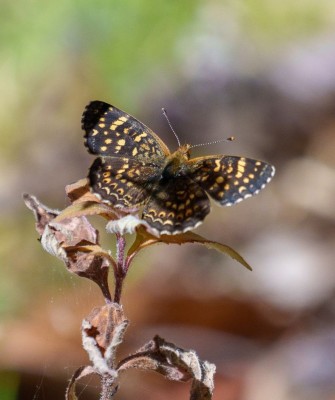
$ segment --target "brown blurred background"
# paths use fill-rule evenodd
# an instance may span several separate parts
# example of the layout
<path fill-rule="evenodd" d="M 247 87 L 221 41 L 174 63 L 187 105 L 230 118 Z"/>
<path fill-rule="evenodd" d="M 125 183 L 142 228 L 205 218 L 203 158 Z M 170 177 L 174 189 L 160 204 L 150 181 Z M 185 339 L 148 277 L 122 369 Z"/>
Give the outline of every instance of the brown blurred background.
<path fill-rule="evenodd" d="M 193 155 L 225 153 L 263 159 L 275 165 L 277 172 L 273 182 L 257 196 L 231 208 L 216 207 L 197 232 L 209 238 L 232 246 L 244 256 L 255 270 L 250 272 L 223 255 L 199 246 L 158 246 L 147 249 L 134 261 L 124 292 L 124 306 L 131 323 L 122 352 L 128 354 L 158 334 L 182 347 L 195 349 L 201 357 L 217 364 L 215 400 L 335 400 L 335 267 L 334 263 L 335 215 L 335 3 L 329 0 L 305 0 L 301 2 L 261 0 L 229 1 L 134 1 L 5 1 L 1 3 L 0 23 L 1 139 L 0 176 L 1 233 L 0 252 L 0 399 L 62 399 L 67 381 L 78 366 L 88 362 L 81 345 L 80 323 L 92 308 L 103 303 L 101 293 L 92 283 L 69 274 L 58 260 L 44 252 L 38 242 L 32 215 L 23 205 L 22 192 L 32 193 L 51 208 L 64 208 L 66 204 L 65 185 L 84 177 L 93 159 L 85 150 L 80 125 L 81 114 L 88 101 L 96 99 L 107 101 L 132 114 L 150 126 L 172 149 L 176 149 L 176 141 L 161 113 L 161 107 L 166 107 L 174 127 L 183 142 L 194 144 L 235 136 L 236 141 L 197 148 Z M 122 378 L 119 399 L 188 399 L 189 385 L 167 382 L 157 375 L 132 372 Z M 96 399 L 97 381 L 87 380 L 81 386 L 80 399 Z M 104 234 L 102 221 L 94 221 L 101 227 L 105 247 L 113 247 L 113 241 Z"/>

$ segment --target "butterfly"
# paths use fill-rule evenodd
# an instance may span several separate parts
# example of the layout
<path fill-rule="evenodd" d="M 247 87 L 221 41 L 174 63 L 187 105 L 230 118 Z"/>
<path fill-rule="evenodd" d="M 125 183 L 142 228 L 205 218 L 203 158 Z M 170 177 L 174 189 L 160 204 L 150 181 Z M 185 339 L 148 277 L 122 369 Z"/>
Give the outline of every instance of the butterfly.
<path fill-rule="evenodd" d="M 88 177 L 91 191 L 103 201 L 113 207 L 125 210 L 136 210 L 143 205 L 142 217 L 157 234 L 179 234 L 195 228 L 201 223 L 210 211 L 210 197 L 221 206 L 231 206 L 258 193 L 274 176 L 275 168 L 268 163 L 243 157 L 224 155 L 218 155 L 190 158 L 190 144 L 182 145 L 172 153 L 161 139 L 150 129 L 132 116 L 113 106 L 101 101 L 92 101 L 85 109 L 82 118 L 82 127 L 85 132 L 85 144 L 89 152 L 97 156 L 89 171 Z"/>

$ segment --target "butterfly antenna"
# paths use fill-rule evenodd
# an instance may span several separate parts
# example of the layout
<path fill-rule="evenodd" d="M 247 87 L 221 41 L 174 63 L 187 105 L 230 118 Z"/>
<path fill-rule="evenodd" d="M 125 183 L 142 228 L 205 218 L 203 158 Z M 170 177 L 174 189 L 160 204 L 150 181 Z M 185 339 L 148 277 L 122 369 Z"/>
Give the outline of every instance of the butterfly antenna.
<path fill-rule="evenodd" d="M 236 137 L 233 136 L 223 139 L 210 142 L 199 144 L 191 145 L 190 149 L 191 148 L 203 146 L 214 144 L 225 142 L 229 142 L 235 140 L 235 138 Z"/>
<path fill-rule="evenodd" d="M 163 114 L 167 121 L 170 128 L 174 134 L 177 140 L 179 148 L 181 145 L 181 144 L 178 136 L 173 128 L 171 123 L 167 115 L 166 109 L 164 108 L 162 108 L 162 110 Z"/>

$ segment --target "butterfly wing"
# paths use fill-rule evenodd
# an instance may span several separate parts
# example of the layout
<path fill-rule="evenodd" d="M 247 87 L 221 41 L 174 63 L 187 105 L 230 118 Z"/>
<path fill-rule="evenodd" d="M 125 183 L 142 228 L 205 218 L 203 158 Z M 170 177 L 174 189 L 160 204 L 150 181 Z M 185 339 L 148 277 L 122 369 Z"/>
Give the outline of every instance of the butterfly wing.
<path fill-rule="evenodd" d="M 82 118 L 82 128 L 85 132 L 85 144 L 90 153 L 102 156 L 118 156 L 162 159 L 170 154 L 169 149 L 159 137 L 146 126 L 142 123 L 123 111 L 111 105 L 101 101 L 93 101 L 85 108 Z"/>
<path fill-rule="evenodd" d="M 216 201 L 223 206 L 230 206 L 256 194 L 274 177 L 275 170 L 273 166 L 265 162 L 242 157 L 216 155 L 218 156 L 199 157 L 188 161 L 189 176 L 198 184 Z"/>
<path fill-rule="evenodd" d="M 89 171 L 89 179 L 92 192 L 97 195 L 106 203 L 118 208 L 132 208 L 141 205 L 148 199 L 151 188 L 157 179 L 157 167 L 153 164 L 148 164 L 132 158 L 98 157 L 93 163 Z"/>
<path fill-rule="evenodd" d="M 201 223 L 210 210 L 210 203 L 208 197 L 205 192 L 200 186 L 187 176 L 181 176 L 176 179 L 162 180 L 151 191 L 151 195 L 147 203 L 144 208 L 142 218 L 149 223 L 150 226 L 155 229 L 161 234 L 178 234 L 193 229 Z"/>

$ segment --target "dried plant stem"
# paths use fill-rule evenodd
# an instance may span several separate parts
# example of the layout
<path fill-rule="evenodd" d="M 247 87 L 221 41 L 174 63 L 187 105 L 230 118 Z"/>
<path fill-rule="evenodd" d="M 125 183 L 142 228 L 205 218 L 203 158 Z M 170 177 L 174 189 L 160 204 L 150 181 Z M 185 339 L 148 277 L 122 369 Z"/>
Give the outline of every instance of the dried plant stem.
<path fill-rule="evenodd" d="M 100 400 L 109 400 L 113 398 L 117 391 L 118 387 L 115 383 L 115 377 L 112 377 L 108 375 L 104 375 L 101 379 L 101 388 L 102 388 L 100 396 Z"/>
<path fill-rule="evenodd" d="M 108 230 L 116 235 L 116 253 L 115 257 L 101 247 L 99 241 L 99 232 L 91 225 L 86 216 L 98 214 L 106 216 L 106 205 L 97 206 L 96 202 L 88 202 L 84 194 L 82 203 L 73 204 L 61 212 L 48 209 L 33 196 L 25 195 L 25 202 L 34 213 L 36 220 L 36 228 L 41 238 L 41 243 L 45 250 L 62 260 L 70 272 L 94 281 L 100 288 L 107 304 L 95 308 L 82 323 L 82 334 L 83 346 L 88 354 L 92 365 L 82 366 L 73 374 L 66 392 L 66 400 L 77 400 L 76 387 L 79 380 L 92 374 L 100 375 L 101 382 L 100 400 L 112 400 L 119 389 L 117 382 L 120 374 L 130 369 L 139 369 L 157 372 L 169 379 L 182 382 L 192 380 L 190 400 L 211 400 L 214 387 L 215 366 L 205 361 L 201 361 L 193 350 L 184 350 L 156 335 L 152 340 L 123 360 L 116 362 L 116 351 L 123 342 L 126 329 L 129 323 L 123 312 L 121 297 L 124 281 L 134 257 L 140 250 L 157 243 L 177 244 L 190 243 L 198 243 L 227 254 L 249 269 L 252 269 L 243 258 L 229 246 L 208 240 L 192 232 L 186 232 L 180 235 L 164 235 L 160 237 L 153 236 L 139 220 L 134 241 L 126 252 L 125 233 L 134 233 L 134 219 L 125 221 L 113 219 L 114 226 Z M 108 285 L 108 274 L 113 267 L 115 282 L 115 290 L 112 297 Z M 129 232 L 126 228 L 128 223 Z"/>
<path fill-rule="evenodd" d="M 116 266 L 116 268 L 114 269 L 115 281 L 114 302 L 119 304 L 120 302 L 124 279 L 127 273 L 127 267 L 125 261 L 125 250 L 126 242 L 124 236 L 120 235 L 121 234 L 116 234 L 117 242 Z"/>

